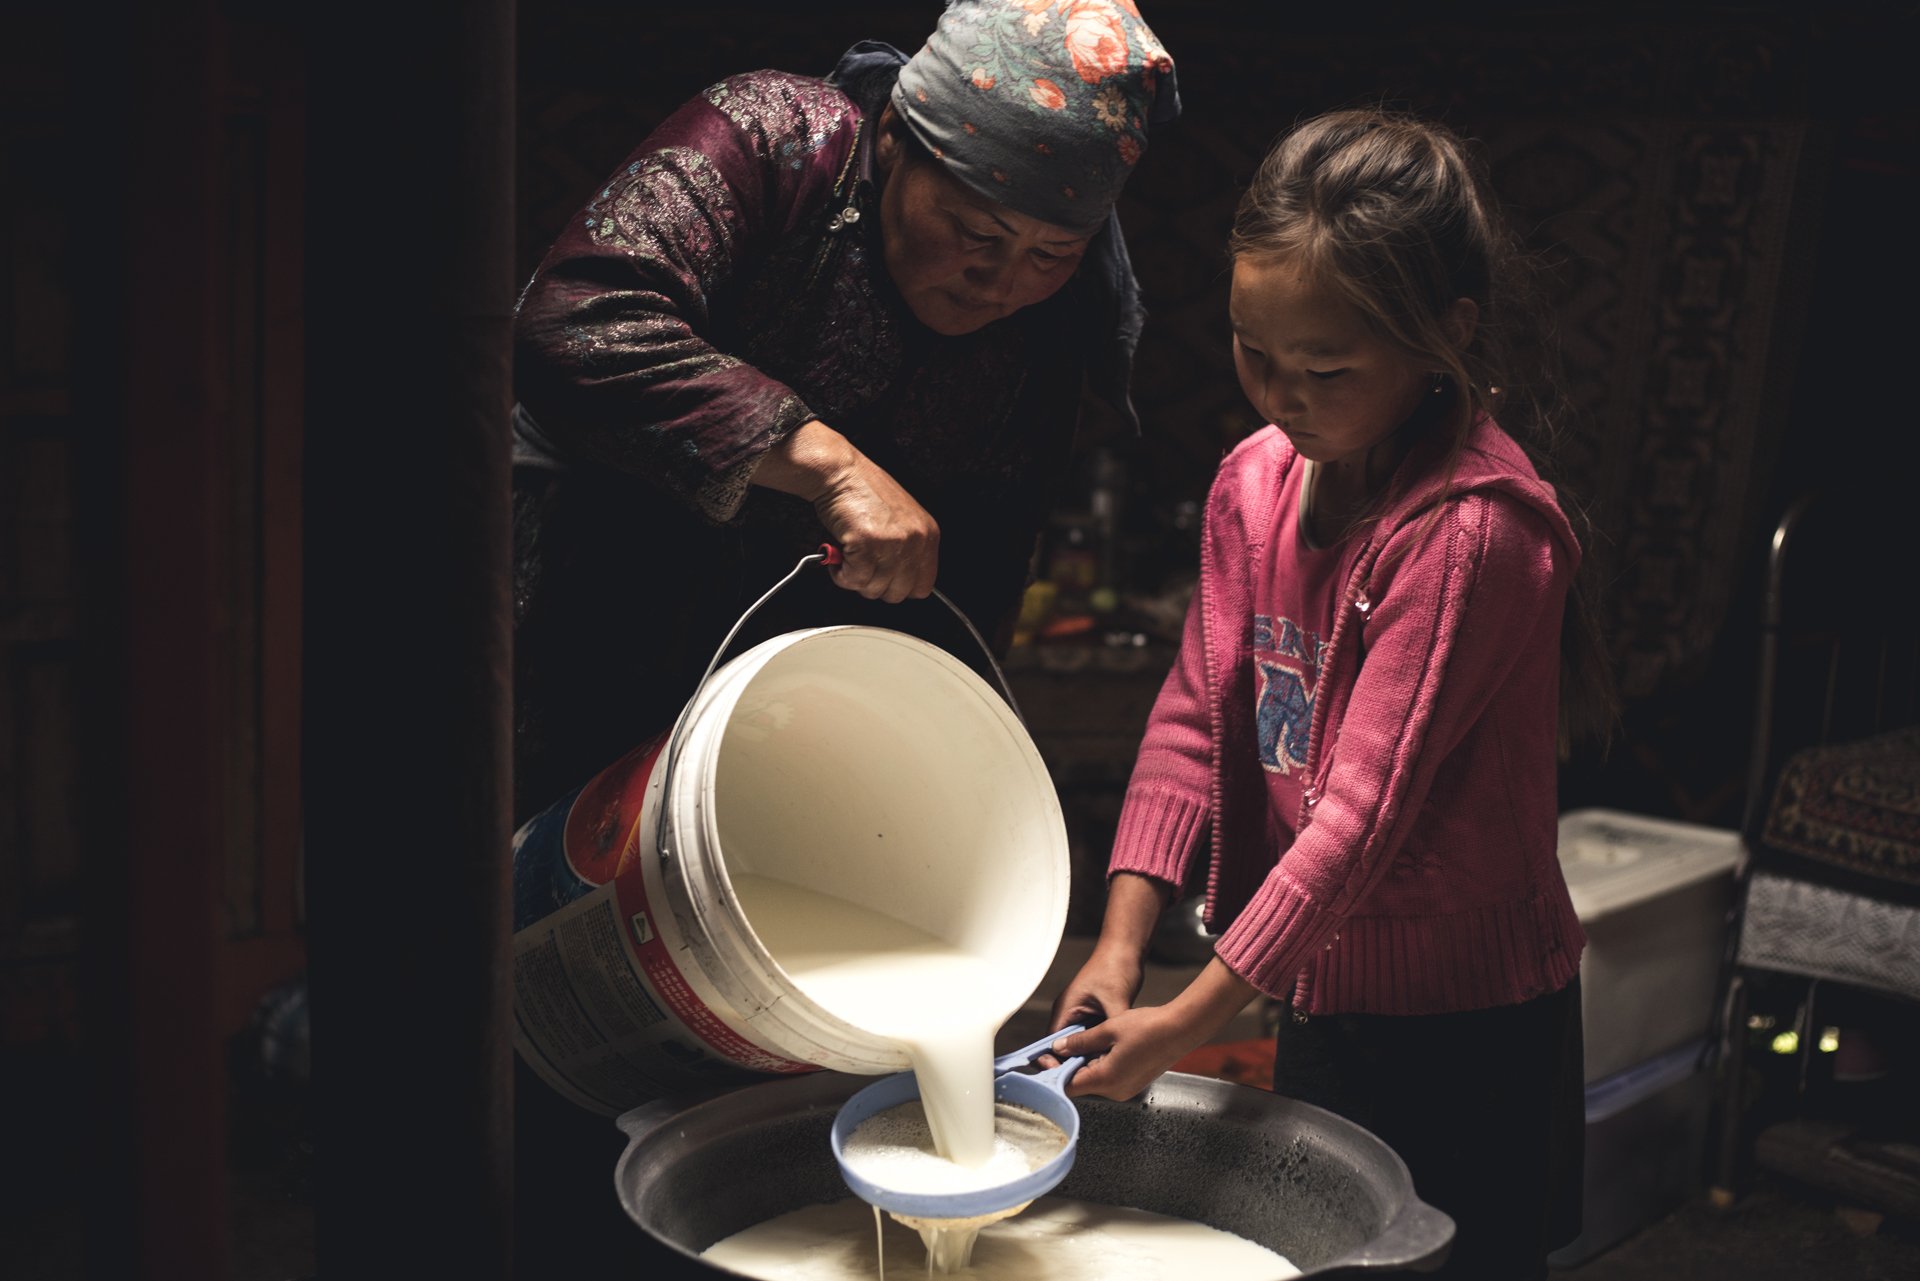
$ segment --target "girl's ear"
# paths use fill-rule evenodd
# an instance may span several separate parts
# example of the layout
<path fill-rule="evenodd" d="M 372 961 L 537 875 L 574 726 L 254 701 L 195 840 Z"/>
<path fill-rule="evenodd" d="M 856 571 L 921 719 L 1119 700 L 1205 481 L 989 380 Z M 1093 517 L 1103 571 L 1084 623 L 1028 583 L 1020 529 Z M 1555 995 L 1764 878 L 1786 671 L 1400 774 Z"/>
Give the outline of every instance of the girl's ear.
<path fill-rule="evenodd" d="M 1476 330 L 1479 313 L 1478 304 L 1472 298 L 1460 297 L 1449 307 L 1442 320 L 1449 338 L 1456 351 L 1464 352 L 1470 345 Z"/>

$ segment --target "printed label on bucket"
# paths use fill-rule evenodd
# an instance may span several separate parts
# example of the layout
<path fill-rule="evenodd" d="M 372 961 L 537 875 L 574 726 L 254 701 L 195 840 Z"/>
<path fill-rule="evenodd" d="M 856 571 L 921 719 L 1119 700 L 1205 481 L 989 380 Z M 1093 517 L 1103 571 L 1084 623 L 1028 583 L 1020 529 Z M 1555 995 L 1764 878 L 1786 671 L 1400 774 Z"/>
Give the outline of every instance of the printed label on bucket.
<path fill-rule="evenodd" d="M 641 817 L 664 736 L 642 746 L 581 789 L 531 820 L 516 834 L 514 850 L 514 1004 L 516 1048 L 544 1081 L 577 1104 L 610 1116 L 670 1093 L 759 1078 L 763 1074 L 815 1070 L 757 1046 L 678 968 L 671 945 L 679 935 L 670 913 L 658 913 L 658 866 L 651 847 L 652 825 Z"/>
<path fill-rule="evenodd" d="M 655 1037 L 667 1017 L 659 1000 L 647 990 L 623 947 L 614 886 L 603 886 L 514 937 L 516 1044 L 543 1078 L 577 1103 L 613 1115 L 635 1100 L 658 1097 L 697 1083 L 683 1067 L 699 1060 L 701 1051 L 668 1035 Z"/>

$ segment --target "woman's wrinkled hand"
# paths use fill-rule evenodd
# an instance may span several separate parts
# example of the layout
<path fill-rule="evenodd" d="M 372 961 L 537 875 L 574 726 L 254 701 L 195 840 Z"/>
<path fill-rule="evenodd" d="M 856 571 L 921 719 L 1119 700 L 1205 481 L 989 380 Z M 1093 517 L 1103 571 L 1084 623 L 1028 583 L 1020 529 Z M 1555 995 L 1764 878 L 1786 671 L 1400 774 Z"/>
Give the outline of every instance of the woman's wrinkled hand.
<path fill-rule="evenodd" d="M 842 551 L 845 563 L 830 570 L 836 584 L 866 597 L 897 603 L 909 597 L 924 598 L 932 592 L 937 574 L 940 530 L 934 519 L 889 474 L 856 451 L 856 461 L 813 503 L 820 519 Z"/>
<path fill-rule="evenodd" d="M 754 483 L 802 497 L 812 502 L 831 539 L 840 547 L 845 562 L 829 571 L 837 586 L 892 603 L 930 595 L 937 575 L 940 530 L 936 521 L 901 485 L 836 431 L 815 420 L 802 426 L 767 452 L 754 474 Z"/>

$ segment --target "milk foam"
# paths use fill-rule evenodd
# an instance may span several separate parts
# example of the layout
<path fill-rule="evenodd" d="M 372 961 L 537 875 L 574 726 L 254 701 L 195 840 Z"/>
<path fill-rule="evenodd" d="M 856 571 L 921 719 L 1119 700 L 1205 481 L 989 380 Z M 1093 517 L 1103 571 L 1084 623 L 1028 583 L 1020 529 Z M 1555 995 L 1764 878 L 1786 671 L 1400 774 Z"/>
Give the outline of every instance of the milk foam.
<path fill-rule="evenodd" d="M 971 1169 L 940 1157 L 935 1150 L 926 1113 L 917 1100 L 877 1113 L 856 1127 L 842 1148 L 847 1166 L 877 1185 L 902 1192 L 928 1194 L 960 1193 L 1005 1185 L 1041 1167 L 1061 1151 L 1067 1140 L 1065 1132 L 1035 1111 L 1000 1101 L 994 1106 L 994 1155 L 983 1165 Z"/>
<path fill-rule="evenodd" d="M 1174 1281 L 1193 1277 L 1214 1281 L 1276 1281 L 1301 1275 L 1285 1257 L 1243 1238 L 1200 1224 L 1147 1212 L 1043 1196 L 1022 1215 L 990 1225 L 981 1232 L 967 1275 L 977 1281 Z M 718 1242 L 702 1254 L 708 1261 L 765 1281 L 873 1281 L 880 1273 L 871 1209 L 855 1198 L 828 1205 L 814 1205 L 767 1221 Z M 923 1281 L 925 1271 L 911 1231 L 887 1220 L 884 1281 Z"/>

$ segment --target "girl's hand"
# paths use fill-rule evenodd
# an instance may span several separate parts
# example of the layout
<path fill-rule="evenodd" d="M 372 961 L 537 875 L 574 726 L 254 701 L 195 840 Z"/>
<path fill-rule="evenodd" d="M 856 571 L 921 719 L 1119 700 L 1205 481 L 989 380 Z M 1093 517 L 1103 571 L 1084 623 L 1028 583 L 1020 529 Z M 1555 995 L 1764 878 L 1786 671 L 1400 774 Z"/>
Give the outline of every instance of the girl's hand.
<path fill-rule="evenodd" d="M 764 455 L 754 474 L 754 483 L 799 496 L 811 502 L 832 539 L 842 549 L 844 563 L 829 570 L 837 586 L 892 603 L 930 595 L 938 570 L 939 527 L 930 514 L 887 473 L 826 424 L 814 420 L 801 426 Z"/>
<path fill-rule="evenodd" d="M 1095 1025 L 1114 1018 L 1129 1011 L 1143 980 L 1143 966 L 1137 957 L 1128 957 L 1118 949 L 1108 950 L 1096 949 L 1095 953 L 1056 1000 L 1052 1009 L 1051 1028 L 1057 1030 L 1071 1024 Z M 1058 1063 L 1043 1055 L 1042 1066 L 1052 1067 Z"/>
<path fill-rule="evenodd" d="M 1215 1028 L 1195 1025 L 1174 1005 L 1148 1006 L 1121 1012 L 1098 1026 L 1055 1042 L 1054 1055 L 1058 1060 L 1083 1055 L 1091 1060 L 1072 1077 L 1066 1092 L 1071 1096 L 1095 1094 L 1121 1101 L 1136 1096 L 1189 1051 L 1206 1042 Z"/>
<path fill-rule="evenodd" d="M 1097 1094 L 1117 1100 L 1132 1098 L 1187 1053 L 1205 1043 L 1258 993 L 1216 957 L 1174 1001 L 1165 1006 L 1136 1008 L 1115 1015 L 1097 1027 L 1054 1042 L 1053 1058 L 1085 1056 L 1091 1060 L 1076 1073 L 1068 1087 L 1068 1095 Z"/>
<path fill-rule="evenodd" d="M 1143 982 L 1144 958 L 1153 929 L 1174 888 L 1138 873 L 1122 872 L 1112 876 L 1101 936 L 1092 956 L 1053 1004 L 1051 1028 L 1056 1030 L 1073 1023 L 1094 1024 L 1128 1011 Z M 1047 1069 L 1058 1065 L 1053 1056 L 1042 1055 L 1037 1062 Z"/>

